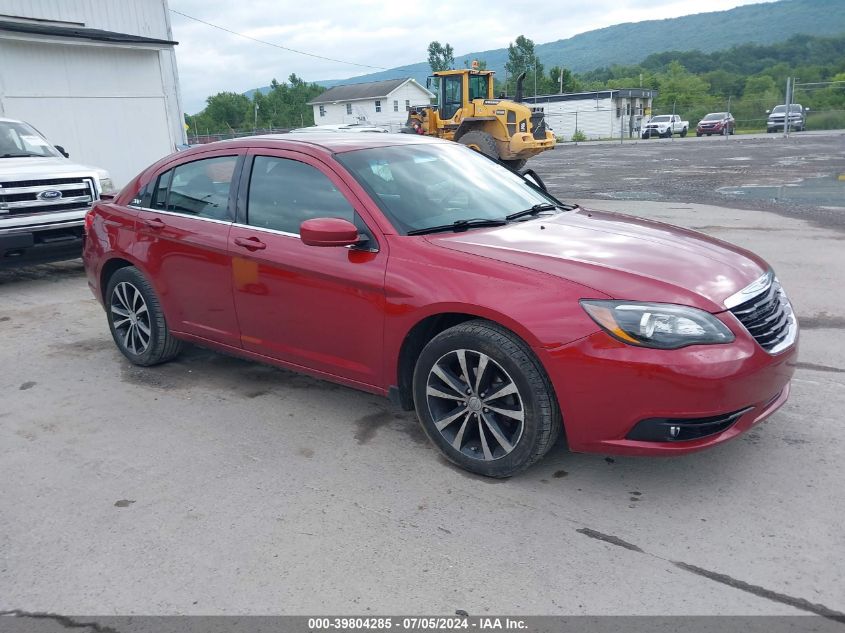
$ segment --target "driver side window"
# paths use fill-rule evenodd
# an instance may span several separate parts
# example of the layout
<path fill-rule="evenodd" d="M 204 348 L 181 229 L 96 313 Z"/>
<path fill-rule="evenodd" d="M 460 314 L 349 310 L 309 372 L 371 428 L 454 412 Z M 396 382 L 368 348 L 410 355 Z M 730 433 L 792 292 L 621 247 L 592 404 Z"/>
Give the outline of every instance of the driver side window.
<path fill-rule="evenodd" d="M 354 223 L 356 214 L 353 208 L 327 176 L 312 166 L 295 160 L 265 156 L 255 156 L 250 181 L 247 205 L 247 224 L 254 227 L 270 229 L 298 235 L 302 221 L 313 218 L 342 218 Z"/>

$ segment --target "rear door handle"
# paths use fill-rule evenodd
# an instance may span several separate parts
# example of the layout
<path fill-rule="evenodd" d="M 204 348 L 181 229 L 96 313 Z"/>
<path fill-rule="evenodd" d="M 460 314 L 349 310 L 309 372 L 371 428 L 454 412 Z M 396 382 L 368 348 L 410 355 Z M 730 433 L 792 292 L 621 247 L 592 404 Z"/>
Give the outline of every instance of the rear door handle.
<path fill-rule="evenodd" d="M 234 243 L 239 246 L 243 247 L 251 251 L 262 250 L 266 248 L 266 244 L 262 242 L 256 237 L 242 238 L 244 237 L 234 237 Z"/>
<path fill-rule="evenodd" d="M 166 225 L 160 218 L 154 217 L 152 218 L 147 218 L 143 219 L 144 224 L 150 228 L 157 230 L 163 229 Z"/>

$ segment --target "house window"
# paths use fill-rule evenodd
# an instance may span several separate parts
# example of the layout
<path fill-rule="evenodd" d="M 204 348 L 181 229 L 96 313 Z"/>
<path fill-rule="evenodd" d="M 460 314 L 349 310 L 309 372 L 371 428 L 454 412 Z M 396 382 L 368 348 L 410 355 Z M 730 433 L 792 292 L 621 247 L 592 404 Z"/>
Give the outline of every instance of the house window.
<path fill-rule="evenodd" d="M 351 103 L 347 103 L 346 106 L 346 113 L 347 115 L 351 115 L 352 113 L 352 107 Z"/>
<path fill-rule="evenodd" d="M 406 111 L 409 111 L 410 109 L 410 100 L 405 100 L 405 105 Z"/>
<path fill-rule="evenodd" d="M 319 107 L 319 115 L 320 117 L 324 117 L 326 113 L 325 106 L 321 105 Z"/>
<path fill-rule="evenodd" d="M 618 119 L 621 115 L 621 107 L 622 106 L 618 105 L 616 107 L 616 116 Z"/>
<path fill-rule="evenodd" d="M 399 104 L 398 100 L 394 100 L 393 103 L 393 110 L 394 112 L 398 112 L 399 110 Z"/>
<path fill-rule="evenodd" d="M 381 112 L 381 102 L 380 100 L 376 100 L 375 103 L 375 110 L 377 113 Z"/>
<path fill-rule="evenodd" d="M 626 115 L 629 116 L 631 115 L 631 104 L 630 102 L 626 102 Z"/>

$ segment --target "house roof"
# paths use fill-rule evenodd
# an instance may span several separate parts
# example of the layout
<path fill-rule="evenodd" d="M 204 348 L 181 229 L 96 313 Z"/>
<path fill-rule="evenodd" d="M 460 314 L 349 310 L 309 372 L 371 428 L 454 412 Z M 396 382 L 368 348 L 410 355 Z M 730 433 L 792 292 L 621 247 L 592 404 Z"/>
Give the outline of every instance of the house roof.
<path fill-rule="evenodd" d="M 401 78 L 372 82 L 334 86 L 307 103 L 310 105 L 314 105 L 344 101 L 349 101 L 384 98 L 407 82 L 411 82 L 424 92 L 429 92 L 410 78 Z"/>
<path fill-rule="evenodd" d="M 0 21 L 0 31 L 23 33 L 47 36 L 54 36 L 77 39 L 84 39 L 107 42 L 141 44 L 176 45 L 178 42 L 103 30 L 78 27 L 70 27 L 9 21 Z"/>

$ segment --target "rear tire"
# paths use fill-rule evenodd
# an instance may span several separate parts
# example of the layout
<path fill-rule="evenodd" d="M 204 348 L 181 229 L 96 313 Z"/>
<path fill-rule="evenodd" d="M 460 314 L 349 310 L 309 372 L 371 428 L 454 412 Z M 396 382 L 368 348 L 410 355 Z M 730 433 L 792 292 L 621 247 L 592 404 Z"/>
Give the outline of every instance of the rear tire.
<path fill-rule="evenodd" d="M 467 146 L 476 151 L 495 160 L 499 159 L 498 149 L 495 141 L 491 135 L 485 132 L 478 130 L 472 130 L 462 135 L 458 141 L 460 143 Z"/>
<path fill-rule="evenodd" d="M 688 130 L 687 128 L 683 128 L 680 134 L 681 138 L 686 137 Z"/>
<path fill-rule="evenodd" d="M 117 270 L 108 281 L 105 297 L 105 303 L 109 327 L 116 345 L 123 355 L 133 363 L 142 366 L 149 366 L 166 362 L 176 357 L 182 349 L 182 342 L 171 335 L 162 309 L 152 285 L 136 267 L 129 266 Z"/>
<path fill-rule="evenodd" d="M 542 366 L 527 344 L 507 329 L 486 320 L 472 320 L 445 330 L 431 340 L 422 351 L 417 361 L 413 379 L 414 402 L 418 417 L 425 433 L 447 459 L 466 470 L 490 477 L 504 478 L 526 469 L 541 458 L 553 446 L 562 429 L 562 422 L 555 394 Z"/>

